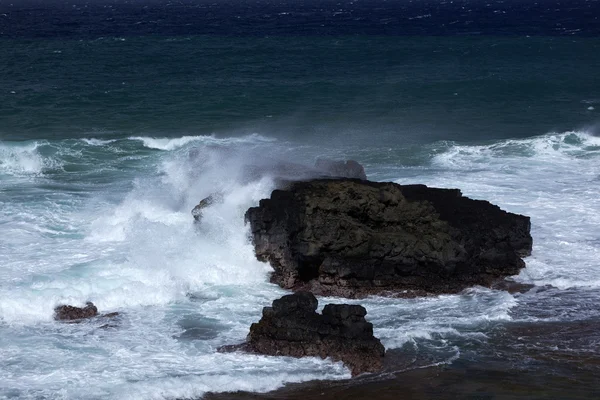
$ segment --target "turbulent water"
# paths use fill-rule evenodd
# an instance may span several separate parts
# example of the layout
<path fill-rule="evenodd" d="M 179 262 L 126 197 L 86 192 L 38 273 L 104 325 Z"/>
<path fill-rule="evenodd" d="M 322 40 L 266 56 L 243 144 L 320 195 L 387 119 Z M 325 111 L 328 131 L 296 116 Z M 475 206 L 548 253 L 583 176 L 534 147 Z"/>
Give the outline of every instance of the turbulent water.
<path fill-rule="evenodd" d="M 318 359 L 295 359 L 215 352 L 219 346 L 241 342 L 266 305 L 287 292 L 268 282 L 269 266 L 256 260 L 243 218 L 246 209 L 270 194 L 274 184 L 269 174 L 248 181 L 247 164 L 275 165 L 283 160 L 310 165 L 320 156 L 361 161 L 370 179 L 460 188 L 468 197 L 489 200 L 506 210 L 531 216 L 534 249 L 517 281 L 537 285 L 524 295 L 475 287 L 460 294 L 416 299 L 371 298 L 360 300 L 385 347 L 413 357 L 411 362 L 392 363 L 387 372 L 469 362 L 532 376 L 549 376 L 552 383 L 577 387 L 585 398 L 597 398 L 600 391 L 600 146 L 600 74 L 599 5 L 594 1 L 576 1 L 568 7 L 551 1 L 525 7 L 520 2 L 456 2 L 395 3 L 372 9 L 352 3 L 226 5 L 154 2 L 61 3 L 53 7 L 29 0 L 21 5 L 0 4 L 0 390 L 0 398 L 71 399 L 156 399 L 199 398 L 207 392 L 245 391 L 266 392 L 291 382 L 348 378 L 351 374 L 342 364 Z M 102 313 L 119 311 L 119 317 L 76 324 L 55 323 L 52 310 L 59 304 L 81 305 L 92 300 Z M 217 191 L 224 193 L 223 202 L 206 208 L 201 225 L 194 224 L 190 211 L 199 200 Z"/>

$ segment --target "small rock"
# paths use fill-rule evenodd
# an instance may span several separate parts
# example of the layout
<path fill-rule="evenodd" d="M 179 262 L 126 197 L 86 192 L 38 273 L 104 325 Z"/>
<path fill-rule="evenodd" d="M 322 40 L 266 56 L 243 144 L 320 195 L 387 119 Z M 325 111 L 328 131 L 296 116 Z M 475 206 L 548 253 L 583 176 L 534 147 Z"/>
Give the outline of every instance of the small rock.
<path fill-rule="evenodd" d="M 316 297 L 309 292 L 298 292 L 273 301 L 272 307 L 265 307 L 260 322 L 252 324 L 246 342 L 238 345 L 224 346 L 217 350 L 221 352 L 242 351 L 271 355 L 299 357 L 314 356 L 343 362 L 351 369 L 353 376 L 366 372 L 377 372 L 382 369 L 385 349 L 379 340 L 373 336 L 373 325 L 365 320 L 366 310 L 361 305 L 329 304 L 324 307 L 322 314 L 316 313 L 318 303 Z"/>
<path fill-rule="evenodd" d="M 87 302 L 85 307 L 81 308 L 68 305 L 62 305 L 55 308 L 55 312 L 54 316 L 55 320 L 59 320 L 70 321 L 77 320 L 94 317 L 98 315 L 98 311 L 95 305 L 91 302 Z"/>
<path fill-rule="evenodd" d="M 193 208 L 191 212 L 193 217 L 194 217 L 195 221 L 199 222 L 201 220 L 203 211 L 205 208 L 217 202 L 223 202 L 223 195 L 220 193 L 214 193 L 203 199 Z"/>

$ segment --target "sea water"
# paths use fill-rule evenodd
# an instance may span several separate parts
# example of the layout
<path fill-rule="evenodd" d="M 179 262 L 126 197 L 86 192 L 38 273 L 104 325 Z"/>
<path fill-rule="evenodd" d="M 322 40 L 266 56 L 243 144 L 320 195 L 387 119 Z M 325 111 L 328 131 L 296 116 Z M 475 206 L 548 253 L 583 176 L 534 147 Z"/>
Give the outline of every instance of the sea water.
<path fill-rule="evenodd" d="M 600 139 L 597 135 L 600 51 L 597 32 L 574 27 L 553 33 L 542 23 L 510 35 L 471 17 L 475 6 L 453 14 L 461 28 L 446 36 L 404 36 L 399 32 L 368 31 L 386 25 L 383 19 L 362 24 L 349 17 L 338 25 L 327 17 L 322 32 L 303 32 L 298 23 L 279 33 L 260 16 L 261 30 L 233 36 L 220 24 L 218 32 L 169 32 L 176 23 L 158 31 L 135 31 L 151 25 L 153 7 L 145 13 L 114 2 L 86 13 L 85 4 L 75 3 L 56 14 L 77 22 L 46 30 L 27 19 L 50 12 L 45 7 L 2 8 L 11 22 L 2 24 L 0 84 L 0 392 L 1 398 L 86 399 L 155 399 L 198 398 L 207 392 L 243 391 L 266 392 L 291 382 L 350 378 L 350 371 L 340 363 L 312 358 L 299 359 L 216 352 L 220 345 L 240 343 L 267 304 L 288 292 L 269 282 L 270 265 L 256 261 L 243 213 L 273 191 L 276 165 L 286 161 L 311 166 L 318 157 L 359 160 L 371 180 L 459 188 L 468 197 L 488 200 L 508 211 L 531 216 L 534 247 L 526 267 L 514 280 L 536 286 L 525 294 L 475 287 L 458 294 L 412 299 L 369 298 L 360 300 L 320 298 L 320 307 L 329 302 L 362 303 L 383 346 L 415 355 L 415 362 L 396 369 L 443 365 L 500 354 L 534 351 L 574 359 L 599 359 L 599 336 L 594 330 L 531 334 L 533 327 L 567 323 L 596 326 L 600 320 Z M 92 300 L 101 313 L 118 312 L 118 317 L 74 324 L 53 321 L 53 308 L 62 304 L 81 306 Z M 190 211 L 202 199 L 219 191 L 224 200 L 205 209 L 201 223 L 195 224 Z M 135 24 L 104 27 L 106 7 L 118 8 L 115 18 L 131 15 Z M 404 14 L 408 21 L 421 21 L 440 16 L 434 10 Z M 490 15 L 518 14 L 519 8 L 494 3 Z M 369 15 L 370 11 L 345 5 L 328 11 Z M 532 362 L 517 357 L 511 367 L 532 371 Z M 258 164 L 268 172 L 248 179 L 248 166 Z M 595 2 L 580 2 L 574 16 L 586 15 Z M 587 363 L 582 371 L 600 377 L 597 364 Z M 462 36 L 478 23 L 482 36 Z M 163 13 L 168 21 L 185 12 Z M 101 27 L 99 35 L 81 26 Z M 310 10 L 316 18 L 326 11 Z"/>

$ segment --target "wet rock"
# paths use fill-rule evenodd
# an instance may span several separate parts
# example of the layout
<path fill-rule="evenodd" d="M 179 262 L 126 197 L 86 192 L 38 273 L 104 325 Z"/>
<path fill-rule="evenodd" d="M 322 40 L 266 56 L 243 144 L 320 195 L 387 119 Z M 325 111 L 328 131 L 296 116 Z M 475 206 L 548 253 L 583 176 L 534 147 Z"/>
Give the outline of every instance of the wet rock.
<path fill-rule="evenodd" d="M 295 290 L 309 290 L 317 294 L 350 297 L 358 297 L 374 293 L 395 296 L 407 296 L 458 292 L 472 285 L 490 286 L 499 280 L 518 273 L 525 265 L 521 257 L 530 255 L 532 247 L 529 217 L 509 213 L 486 201 L 470 199 L 461 195 L 460 190 L 431 188 L 423 185 L 403 185 L 347 179 L 317 179 L 303 182 L 294 182 L 284 189 L 273 191 L 270 198 L 261 200 L 259 206 L 251 208 L 246 212 L 246 220 L 250 225 L 257 259 L 270 262 L 274 269 L 271 280 L 283 287 Z"/>
<path fill-rule="evenodd" d="M 385 349 L 379 340 L 373 336 L 373 325 L 365 320 L 366 310 L 361 305 L 329 304 L 324 307 L 322 314 L 317 313 L 317 299 L 310 292 L 298 292 L 273 301 L 272 307 L 265 307 L 260 322 L 252 324 L 246 343 L 233 346 L 224 346 L 218 350 L 223 352 L 239 350 L 269 355 L 277 355 L 297 357 L 314 356 L 344 362 L 351 370 L 353 375 L 368 372 L 376 372 L 382 369 Z"/>
<path fill-rule="evenodd" d="M 81 308 L 68 305 L 62 305 L 55 308 L 55 312 L 54 316 L 55 320 L 67 321 L 71 321 L 94 317 L 98 315 L 98 311 L 95 305 L 91 302 L 87 302 L 85 307 Z"/>
<path fill-rule="evenodd" d="M 195 221 L 200 222 L 202 217 L 203 211 L 205 208 L 215 203 L 223 201 L 223 197 L 221 193 L 214 193 L 203 199 L 193 208 L 191 212 L 193 217 Z"/>

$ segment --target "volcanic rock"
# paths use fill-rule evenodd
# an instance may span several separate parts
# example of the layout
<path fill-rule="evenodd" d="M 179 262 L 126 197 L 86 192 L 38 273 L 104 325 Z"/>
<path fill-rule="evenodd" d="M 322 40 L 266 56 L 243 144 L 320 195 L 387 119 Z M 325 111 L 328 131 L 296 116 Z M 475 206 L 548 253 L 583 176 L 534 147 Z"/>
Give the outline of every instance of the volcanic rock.
<path fill-rule="evenodd" d="M 62 305 L 55 308 L 55 312 L 54 316 L 55 320 L 63 320 L 70 321 L 77 320 L 94 317 L 98 315 L 98 311 L 95 305 L 91 302 L 87 302 L 85 307 L 81 308 L 68 305 Z"/>
<path fill-rule="evenodd" d="M 298 292 L 273 301 L 272 307 L 265 307 L 260 321 L 251 325 L 250 331 L 245 344 L 233 346 L 224 346 L 220 351 L 240 350 L 262 354 L 298 357 L 315 356 L 344 362 L 351 370 L 352 375 L 368 372 L 376 372 L 382 369 L 385 349 L 379 340 L 373 336 L 373 325 L 365 320 L 366 311 L 361 305 L 329 304 L 324 307 L 322 314 L 316 313 L 318 301 L 310 292 Z"/>
<path fill-rule="evenodd" d="M 259 206 L 251 208 L 246 212 L 246 220 L 250 225 L 257 259 L 270 262 L 274 269 L 271 280 L 283 287 L 295 290 L 309 290 L 317 294 L 350 297 L 358 297 L 374 293 L 401 296 L 446 293 L 454 293 L 473 285 L 490 286 L 505 277 L 517 274 L 526 265 L 521 257 L 530 255 L 532 247 L 529 217 L 509 213 L 486 201 L 470 199 L 461 195 L 460 190 L 431 188 L 423 185 L 399 185 L 394 183 L 362 181 L 354 179 L 317 179 L 292 183 L 284 190 L 273 190 L 270 199 L 261 200 Z"/>

